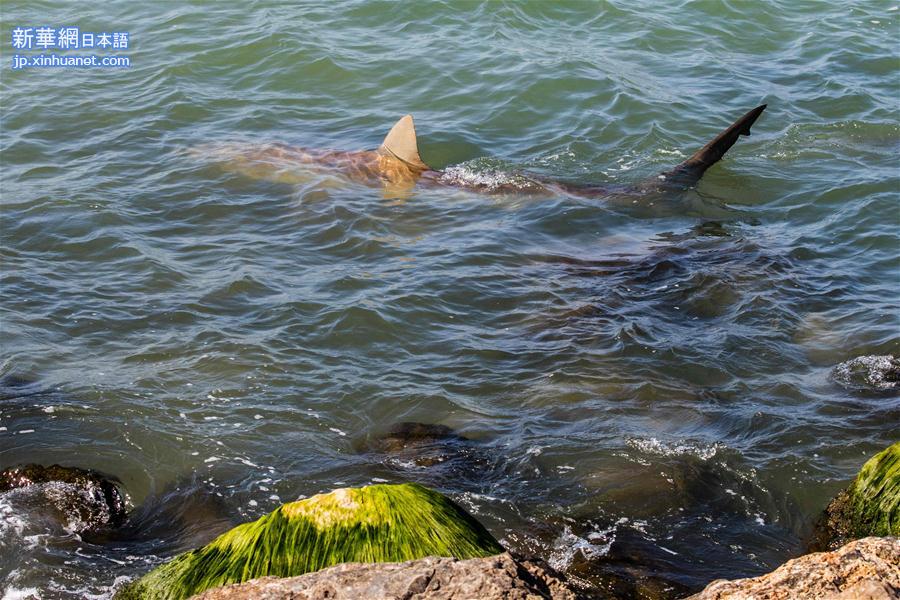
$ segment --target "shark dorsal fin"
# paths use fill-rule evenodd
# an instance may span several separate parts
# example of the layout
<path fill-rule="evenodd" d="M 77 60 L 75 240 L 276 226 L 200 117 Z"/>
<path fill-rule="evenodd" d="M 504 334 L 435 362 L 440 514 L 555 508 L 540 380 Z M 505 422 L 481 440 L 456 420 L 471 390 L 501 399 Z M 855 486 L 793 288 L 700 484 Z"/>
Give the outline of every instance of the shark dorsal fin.
<path fill-rule="evenodd" d="M 415 169 L 422 170 L 430 170 L 429 166 L 422 161 L 418 153 L 415 129 L 412 116 L 408 114 L 403 117 L 394 125 L 385 138 L 378 150 L 379 152 L 395 157 Z"/>

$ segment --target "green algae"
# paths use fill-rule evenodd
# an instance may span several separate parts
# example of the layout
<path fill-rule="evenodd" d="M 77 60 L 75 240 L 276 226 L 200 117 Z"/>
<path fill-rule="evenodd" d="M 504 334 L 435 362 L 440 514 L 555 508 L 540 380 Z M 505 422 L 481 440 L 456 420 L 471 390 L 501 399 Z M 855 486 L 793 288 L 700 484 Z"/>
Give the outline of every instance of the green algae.
<path fill-rule="evenodd" d="M 253 522 L 235 527 L 203 547 L 180 555 L 124 588 L 116 596 L 116 600 L 181 600 L 211 588 L 265 576 L 287 577 L 300 575 L 345 562 L 398 562 L 433 556 L 448 556 L 462 559 L 489 556 L 502 552 L 503 548 L 480 523 L 445 496 L 416 484 L 399 484 L 337 490 L 285 505 Z"/>
<path fill-rule="evenodd" d="M 817 527 L 810 549 L 815 550 L 835 549 L 852 540 L 870 536 L 900 536 L 900 441 L 879 453 L 866 462 L 850 486 L 839 494 L 828 506 Z"/>
<path fill-rule="evenodd" d="M 851 519 L 851 533 L 854 537 L 879 536 L 900 536 L 900 441 L 871 458 L 862 468 L 848 490 Z"/>

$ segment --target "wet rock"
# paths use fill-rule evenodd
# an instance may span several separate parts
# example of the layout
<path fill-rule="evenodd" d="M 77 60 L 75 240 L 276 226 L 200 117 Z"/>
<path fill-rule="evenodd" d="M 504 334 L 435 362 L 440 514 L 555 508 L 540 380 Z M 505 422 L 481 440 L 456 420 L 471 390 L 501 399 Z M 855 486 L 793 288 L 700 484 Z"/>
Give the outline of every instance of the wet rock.
<path fill-rule="evenodd" d="M 834 549 L 853 539 L 869 536 L 900 536 L 900 441 L 868 460 L 849 487 L 838 495 L 827 507 L 816 528 L 815 536 L 810 546 L 812 550 Z"/>
<path fill-rule="evenodd" d="M 241 584 L 223 587 L 195 596 L 195 600 L 272 600 L 279 599 L 310 600 L 323 598 L 357 600 L 364 598 L 442 600 L 470 599 L 489 600 L 520 600 L 546 598 L 554 600 L 575 600 L 581 596 L 562 577 L 541 561 L 524 559 L 505 553 L 495 556 L 465 560 L 432 557 L 401 563 L 373 564 L 348 563 L 298 577 L 283 579 L 266 577 Z"/>
<path fill-rule="evenodd" d="M 892 537 L 884 538 L 870 537 L 852 542 L 835 551 L 811 554 L 789 561 L 771 573 L 760 577 L 728 581 L 720 580 L 711 583 L 700 593 L 692 596 L 687 600 L 745 600 L 749 599 L 772 600 L 851 600 L 892 600 L 900 597 L 900 540 Z"/>
<path fill-rule="evenodd" d="M 30 464 L 24 466 L 9 468 L 0 472 L 0 493 L 19 510 L 43 513 L 62 525 L 67 531 L 81 533 L 119 524 L 125 518 L 127 505 L 126 498 L 113 480 L 95 471 L 57 465 L 46 466 Z"/>
<path fill-rule="evenodd" d="M 401 422 L 394 425 L 383 435 L 378 438 L 377 446 L 384 451 L 388 452 L 400 450 L 408 446 L 423 443 L 430 443 L 443 440 L 463 440 L 467 439 L 458 434 L 450 427 L 440 424 L 429 424 L 417 422 Z"/>
<path fill-rule="evenodd" d="M 847 388 L 861 391 L 874 390 L 879 391 L 900 389 L 900 360 L 892 355 L 868 355 L 854 358 L 838 365 L 832 372 L 833 379 Z"/>
<path fill-rule="evenodd" d="M 481 444 L 462 435 L 445 425 L 410 422 L 402 422 L 394 425 L 384 434 L 376 437 L 360 449 L 364 452 L 374 455 L 377 460 L 404 478 L 413 477 L 437 486 L 445 482 L 453 482 L 456 486 L 468 484 L 477 485 L 483 481 L 487 473 L 495 464 L 496 456 L 492 458 Z"/>
<path fill-rule="evenodd" d="M 466 444 L 470 441 L 445 425 L 413 422 L 402 422 L 395 425 L 387 432 L 375 440 L 370 449 L 375 451 L 396 456 L 406 457 L 419 466 L 431 466 L 446 461 L 453 452 L 455 448 Z"/>

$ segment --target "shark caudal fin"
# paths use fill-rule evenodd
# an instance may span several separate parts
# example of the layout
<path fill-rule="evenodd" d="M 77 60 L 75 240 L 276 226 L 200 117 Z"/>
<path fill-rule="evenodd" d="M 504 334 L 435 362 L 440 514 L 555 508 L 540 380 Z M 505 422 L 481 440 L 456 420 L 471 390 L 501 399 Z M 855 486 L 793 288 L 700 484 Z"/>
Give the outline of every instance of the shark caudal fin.
<path fill-rule="evenodd" d="M 663 173 L 666 180 L 672 183 L 689 186 L 695 184 L 703 175 L 708 168 L 720 160 L 742 135 L 749 136 L 751 127 L 768 105 L 764 104 L 751 110 L 741 117 L 688 159 L 677 166 L 673 170 Z"/>
<path fill-rule="evenodd" d="M 378 149 L 378 152 L 398 159 L 417 170 L 430 170 L 429 166 L 421 160 L 418 150 L 414 123 L 411 115 L 405 115 L 391 129 Z"/>

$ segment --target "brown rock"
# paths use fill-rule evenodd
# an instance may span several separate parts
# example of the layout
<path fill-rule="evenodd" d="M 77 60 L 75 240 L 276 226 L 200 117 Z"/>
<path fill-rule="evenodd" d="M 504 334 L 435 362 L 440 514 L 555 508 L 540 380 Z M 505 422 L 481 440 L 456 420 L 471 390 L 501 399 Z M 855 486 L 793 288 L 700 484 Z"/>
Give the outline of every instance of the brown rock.
<path fill-rule="evenodd" d="M 789 561 L 771 573 L 755 578 L 732 580 L 718 580 L 711 583 L 700 593 L 692 596 L 687 600 L 894 600 L 900 598 L 900 538 L 890 537 L 869 537 L 851 542 L 834 551 L 809 554 Z"/>
<path fill-rule="evenodd" d="M 214 589 L 195 596 L 192 600 L 469 600 L 536 600 L 540 599 L 577 600 L 581 597 L 561 577 L 542 561 L 520 558 L 504 553 L 492 557 L 463 560 L 433 557 L 401 563 L 348 563 L 293 578 L 267 577 Z"/>

